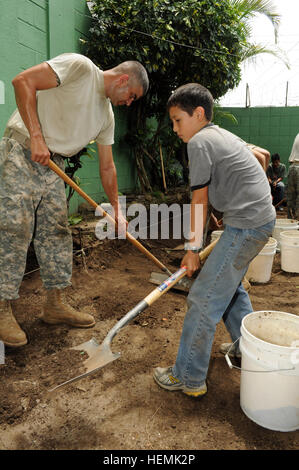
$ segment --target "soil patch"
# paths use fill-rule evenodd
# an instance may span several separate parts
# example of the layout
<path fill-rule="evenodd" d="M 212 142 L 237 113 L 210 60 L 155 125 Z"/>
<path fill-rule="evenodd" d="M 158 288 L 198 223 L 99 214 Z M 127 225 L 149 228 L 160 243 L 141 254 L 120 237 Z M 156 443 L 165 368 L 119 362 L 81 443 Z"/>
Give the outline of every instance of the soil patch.
<path fill-rule="evenodd" d="M 28 261 L 27 271 L 34 271 L 24 277 L 19 299 L 13 303 L 13 309 L 20 324 L 28 335 L 29 344 L 18 350 L 6 349 L 5 365 L 0 365 L 0 449 L 41 449 L 45 450 L 68 449 L 167 449 L 210 449 L 243 450 L 247 449 L 290 450 L 298 449 L 299 432 L 282 433 L 267 430 L 250 421 L 240 409 L 240 374 L 238 370 L 230 370 L 219 350 L 220 343 L 230 340 L 222 321 L 217 327 L 208 376 L 208 394 L 200 400 L 195 400 L 180 393 L 161 390 L 152 379 L 153 367 L 170 365 L 175 360 L 186 307 L 186 294 L 173 290 L 167 293 L 120 332 L 113 340 L 111 347 L 114 352 L 121 352 L 120 358 L 92 375 L 49 394 L 49 388 L 67 378 L 75 370 L 81 370 L 86 356 L 69 349 L 95 337 L 100 344 L 114 324 L 156 287 L 149 283 L 150 273 L 159 269 L 126 240 L 95 242 L 82 227 L 81 241 L 77 238 L 75 231 L 73 286 L 67 289 L 66 298 L 73 307 L 94 315 L 97 325 L 91 329 L 73 329 L 62 325 L 52 326 L 44 324 L 40 318 L 44 294 L 36 261 L 31 251 Z M 280 265 L 280 254 L 276 253 L 270 282 L 266 284 L 251 284 L 250 295 L 254 310 L 275 310 L 298 314 L 299 275 L 282 272 Z M 183 252 L 172 250 L 182 242 L 178 240 L 152 240 L 144 242 L 145 246 L 173 272 L 179 267 Z"/>

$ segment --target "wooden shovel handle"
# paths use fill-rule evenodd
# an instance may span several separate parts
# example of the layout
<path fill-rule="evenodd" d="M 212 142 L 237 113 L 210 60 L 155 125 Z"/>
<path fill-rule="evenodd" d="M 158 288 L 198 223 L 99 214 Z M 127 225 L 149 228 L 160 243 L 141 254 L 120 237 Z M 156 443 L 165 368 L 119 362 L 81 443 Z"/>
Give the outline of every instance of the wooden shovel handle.
<path fill-rule="evenodd" d="M 70 186 L 95 209 L 100 206 L 81 189 L 73 180 L 69 177 L 51 160 L 49 160 L 48 166 Z M 163 264 L 153 255 L 139 242 L 128 232 L 126 232 L 126 237 L 137 249 L 143 253 L 150 259 L 163 271 L 171 274 L 167 267 Z M 102 213 L 103 211 L 103 216 L 107 217 L 109 220 L 115 224 L 115 220 L 105 211 L 101 207 Z"/>
<path fill-rule="evenodd" d="M 207 246 L 199 253 L 199 257 L 201 262 L 205 260 L 209 255 L 218 241 L 218 239 L 216 239 Z"/>
<path fill-rule="evenodd" d="M 182 267 L 171 276 L 162 283 L 147 296 L 144 300 L 147 305 L 151 305 L 186 275 L 187 271 L 186 267 Z M 199 255 L 201 261 L 204 261 L 209 255 L 218 241 L 218 239 L 216 239 L 201 251 Z"/>

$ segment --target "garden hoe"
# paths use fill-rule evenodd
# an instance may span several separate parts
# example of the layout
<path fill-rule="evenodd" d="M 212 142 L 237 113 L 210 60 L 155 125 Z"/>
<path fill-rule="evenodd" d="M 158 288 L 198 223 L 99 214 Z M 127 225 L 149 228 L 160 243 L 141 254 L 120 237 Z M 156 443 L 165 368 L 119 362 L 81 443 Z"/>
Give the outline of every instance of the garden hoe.
<path fill-rule="evenodd" d="M 72 349 L 87 353 L 89 357 L 83 363 L 84 372 L 60 384 L 49 390 L 50 393 L 66 385 L 83 378 L 95 372 L 120 357 L 121 353 L 113 353 L 110 347 L 112 341 L 114 337 L 120 330 L 151 305 L 185 276 L 187 271 L 186 267 L 182 267 L 151 292 L 151 293 L 142 300 L 120 320 L 115 325 L 108 333 L 103 342 L 99 345 L 97 341 L 94 338 L 73 348 Z M 201 261 L 203 261 L 210 253 L 218 240 L 215 240 L 202 251 L 199 255 Z"/>
<path fill-rule="evenodd" d="M 69 185 L 95 209 L 100 209 L 101 213 L 105 217 L 110 221 L 115 224 L 115 220 L 99 205 L 82 190 L 79 186 L 58 167 L 52 160 L 49 160 L 48 166 Z M 143 253 L 151 260 L 164 272 L 169 276 L 172 275 L 171 271 L 161 262 L 153 255 L 137 240 L 128 232 L 126 232 L 126 237 L 137 249 Z M 182 282 L 182 290 L 188 290 L 191 285 L 190 281 L 185 278 Z"/>

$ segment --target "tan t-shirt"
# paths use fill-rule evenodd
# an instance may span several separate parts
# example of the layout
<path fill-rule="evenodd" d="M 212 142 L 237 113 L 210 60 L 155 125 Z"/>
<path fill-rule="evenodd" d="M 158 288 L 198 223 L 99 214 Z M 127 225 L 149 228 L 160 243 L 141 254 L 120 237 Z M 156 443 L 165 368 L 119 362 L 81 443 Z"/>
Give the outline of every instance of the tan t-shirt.
<path fill-rule="evenodd" d="M 43 135 L 48 148 L 53 152 L 66 156 L 71 156 L 77 153 L 92 140 L 103 145 L 112 145 L 114 141 L 114 116 L 110 100 L 105 96 L 103 72 L 89 59 L 82 55 L 74 53 L 65 53 L 47 61 L 59 78 L 61 84 L 57 87 L 37 92 L 37 109 Z M 8 121 L 7 128 L 12 128 L 29 138 L 29 133 L 17 109 Z"/>
<path fill-rule="evenodd" d="M 289 161 L 290 163 L 294 163 L 298 164 L 299 162 L 299 132 L 296 136 L 294 141 L 293 144 L 290 157 L 289 156 Z"/>

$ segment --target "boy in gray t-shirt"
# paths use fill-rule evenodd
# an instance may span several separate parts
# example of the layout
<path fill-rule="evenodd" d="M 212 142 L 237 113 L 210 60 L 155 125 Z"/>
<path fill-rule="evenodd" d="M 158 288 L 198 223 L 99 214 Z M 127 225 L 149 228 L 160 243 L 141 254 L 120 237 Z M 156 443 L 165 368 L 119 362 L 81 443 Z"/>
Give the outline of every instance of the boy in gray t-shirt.
<path fill-rule="evenodd" d="M 195 83 L 182 86 L 175 91 L 168 100 L 167 106 L 174 130 L 183 141 L 188 144 L 189 169 L 192 194 L 189 242 L 185 244 L 186 253 L 181 264 L 186 267 L 189 278 L 201 267 L 198 254 L 202 246 L 203 232 L 207 218 L 207 209 L 209 202 L 217 210 L 223 213 L 224 231 L 193 284 L 188 296 L 188 309 L 185 319 L 175 366 L 154 369 L 154 379 L 161 387 L 170 390 L 182 390 L 185 394 L 195 397 L 203 396 L 207 391 L 206 380 L 214 334 L 217 324 L 222 318 L 235 344 L 240 336 L 240 328 L 243 317 L 253 311 L 249 297 L 241 282 L 248 268 L 249 263 L 260 251 L 267 242 L 275 223 L 275 211 L 273 207 L 269 185 L 264 171 L 252 153 L 237 136 L 211 123 L 213 106 L 212 94 L 204 87 Z M 239 354 L 238 344 L 231 349 Z M 199 213 L 202 217 L 202 223 L 198 223 Z"/>

